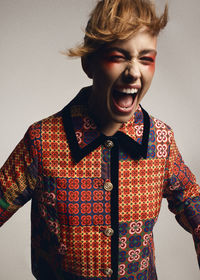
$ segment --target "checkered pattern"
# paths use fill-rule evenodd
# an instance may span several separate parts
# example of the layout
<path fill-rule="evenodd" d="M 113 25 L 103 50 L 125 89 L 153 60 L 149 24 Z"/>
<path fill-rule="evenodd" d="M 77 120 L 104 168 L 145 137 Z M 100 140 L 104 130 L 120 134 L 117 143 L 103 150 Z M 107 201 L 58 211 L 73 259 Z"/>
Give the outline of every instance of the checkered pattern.
<path fill-rule="evenodd" d="M 104 277 L 103 269 L 111 266 L 110 246 L 111 238 L 105 238 L 105 235 L 103 233 L 104 227 L 99 226 L 83 227 L 66 227 L 66 243 L 61 245 L 61 251 L 62 247 L 66 249 L 62 251 L 63 255 L 63 266 L 67 271 L 70 266 L 70 271 L 77 275 L 81 275 L 85 277 Z M 72 244 L 70 240 L 73 238 L 74 242 Z"/>
<path fill-rule="evenodd" d="M 140 220 L 149 219 L 157 217 L 159 212 L 162 198 L 162 184 L 164 169 L 164 163 L 163 159 L 146 159 L 148 160 L 132 161 L 121 161 L 120 164 L 119 185 L 120 183 L 121 188 L 119 188 L 119 196 L 120 206 L 119 211 L 120 221 L 126 222 L 134 220 Z"/>

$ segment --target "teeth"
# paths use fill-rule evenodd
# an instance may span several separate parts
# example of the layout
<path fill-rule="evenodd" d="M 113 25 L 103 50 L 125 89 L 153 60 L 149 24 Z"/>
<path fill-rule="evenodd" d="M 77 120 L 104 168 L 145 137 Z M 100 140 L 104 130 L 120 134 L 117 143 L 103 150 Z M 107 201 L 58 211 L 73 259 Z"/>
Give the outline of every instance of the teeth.
<path fill-rule="evenodd" d="M 134 88 L 130 89 L 132 88 L 125 88 L 121 90 L 120 91 L 127 94 L 134 94 L 138 92 L 138 89 Z"/>

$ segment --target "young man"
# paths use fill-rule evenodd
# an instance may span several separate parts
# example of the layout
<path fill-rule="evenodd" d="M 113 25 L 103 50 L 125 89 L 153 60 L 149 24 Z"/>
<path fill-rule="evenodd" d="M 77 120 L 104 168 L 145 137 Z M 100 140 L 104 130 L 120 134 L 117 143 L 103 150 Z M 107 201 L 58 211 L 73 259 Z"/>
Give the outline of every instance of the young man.
<path fill-rule="evenodd" d="M 162 197 L 166 197 L 169 202 L 169 207 L 181 225 L 193 234 L 198 258 L 200 249 L 200 209 L 199 188 L 193 175 L 185 165 L 176 146 L 172 131 L 167 125 L 148 114 L 139 104 L 149 88 L 154 75 L 155 65 L 157 36 L 167 23 L 167 6 L 161 17 L 157 17 L 154 6 L 150 1 L 136 0 L 106 0 L 99 1 L 89 20 L 83 45 L 69 51 L 70 56 L 81 56 L 83 69 L 92 81 L 92 86 L 84 89 L 60 112 L 46 119 L 32 125 L 2 168 L 0 175 L 0 223 L 2 224 L 20 207 L 32 198 L 32 273 L 38 279 L 144 279 L 153 280 L 157 279 L 155 267 L 154 249 L 152 231 L 159 213 Z"/>

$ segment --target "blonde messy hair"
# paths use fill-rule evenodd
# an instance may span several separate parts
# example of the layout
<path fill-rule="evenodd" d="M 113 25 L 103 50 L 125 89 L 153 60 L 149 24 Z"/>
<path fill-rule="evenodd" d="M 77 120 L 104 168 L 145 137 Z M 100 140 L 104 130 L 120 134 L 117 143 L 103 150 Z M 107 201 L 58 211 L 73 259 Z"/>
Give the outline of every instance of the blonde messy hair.
<path fill-rule="evenodd" d="M 143 27 L 146 27 L 150 34 L 157 36 L 161 30 L 166 26 L 168 19 L 168 7 L 166 3 L 165 7 L 164 12 L 159 18 L 156 13 L 155 3 L 151 2 L 151 0 L 100 0 L 92 12 L 89 20 L 85 30 L 85 35 L 83 44 L 76 47 L 68 50 L 67 55 L 71 57 L 81 57 L 89 55 L 94 53 L 107 44 L 111 43 L 117 40 L 124 40 L 128 39 L 132 36 L 139 30 Z"/>

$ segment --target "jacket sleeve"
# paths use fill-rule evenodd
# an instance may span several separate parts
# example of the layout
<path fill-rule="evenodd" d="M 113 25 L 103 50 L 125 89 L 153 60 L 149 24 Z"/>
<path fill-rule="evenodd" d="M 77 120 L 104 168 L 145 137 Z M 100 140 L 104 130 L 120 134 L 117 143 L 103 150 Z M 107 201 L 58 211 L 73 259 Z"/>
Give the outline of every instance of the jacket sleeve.
<path fill-rule="evenodd" d="M 38 154 L 37 149 L 38 143 L 37 136 L 39 139 L 39 130 L 32 126 L 28 130 L 23 138 L 16 147 L 0 170 L 0 226 L 5 222 L 22 206 L 29 200 L 31 199 L 34 189 L 37 183 L 38 171 Z"/>
<path fill-rule="evenodd" d="M 171 143 L 170 148 L 165 170 L 164 187 L 164 195 L 167 199 L 169 208 L 175 215 L 177 220 L 181 226 L 193 235 L 193 237 L 197 254 L 199 266 L 200 266 L 200 189 L 196 182 L 196 178 L 185 164 L 179 152 L 175 142 L 173 133 L 172 132 Z"/>

